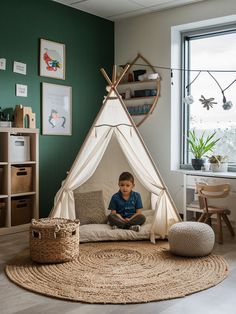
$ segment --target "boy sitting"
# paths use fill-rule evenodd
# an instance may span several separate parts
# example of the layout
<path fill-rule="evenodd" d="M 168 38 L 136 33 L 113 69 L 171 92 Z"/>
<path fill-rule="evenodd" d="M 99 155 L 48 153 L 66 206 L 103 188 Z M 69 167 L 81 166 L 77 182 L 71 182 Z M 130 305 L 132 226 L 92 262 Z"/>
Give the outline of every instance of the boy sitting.
<path fill-rule="evenodd" d="M 132 174 L 128 172 L 123 172 L 119 177 L 119 191 L 112 196 L 108 209 L 111 210 L 111 214 L 108 216 L 108 220 L 113 230 L 117 228 L 124 229 L 129 229 L 138 232 L 140 231 L 140 226 L 145 223 L 146 218 L 141 213 L 143 207 L 141 197 L 139 193 L 132 191 L 134 185 L 134 178 Z"/>

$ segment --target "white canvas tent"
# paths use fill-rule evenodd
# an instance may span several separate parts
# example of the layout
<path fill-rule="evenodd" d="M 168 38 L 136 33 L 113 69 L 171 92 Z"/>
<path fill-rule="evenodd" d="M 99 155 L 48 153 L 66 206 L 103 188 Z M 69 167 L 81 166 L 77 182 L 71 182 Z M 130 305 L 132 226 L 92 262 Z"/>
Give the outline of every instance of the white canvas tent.
<path fill-rule="evenodd" d="M 75 219 L 75 204 L 73 191 L 87 182 L 95 173 L 99 165 L 107 168 L 99 171 L 99 184 L 101 187 L 103 180 L 102 176 L 111 172 L 106 162 L 101 163 L 103 156 L 106 155 L 107 160 L 108 145 L 119 145 L 132 172 L 145 189 L 151 192 L 151 206 L 154 211 L 153 220 L 150 230 L 150 238 L 153 243 L 156 237 L 165 238 L 168 234 L 168 230 L 171 225 L 180 220 L 177 210 L 163 181 L 131 117 L 116 88 L 122 76 L 117 80 L 114 79 L 116 71 L 113 71 L 113 81 L 112 83 L 103 69 L 101 70 L 110 85 L 110 90 L 88 134 L 86 139 L 77 156 L 67 177 L 55 197 L 54 206 L 50 214 L 51 217 L 62 217 L 71 219 Z M 111 161 L 114 165 L 119 162 L 113 154 Z M 118 180 L 117 176 L 114 180 Z M 125 69 L 123 75 L 127 69 Z"/>

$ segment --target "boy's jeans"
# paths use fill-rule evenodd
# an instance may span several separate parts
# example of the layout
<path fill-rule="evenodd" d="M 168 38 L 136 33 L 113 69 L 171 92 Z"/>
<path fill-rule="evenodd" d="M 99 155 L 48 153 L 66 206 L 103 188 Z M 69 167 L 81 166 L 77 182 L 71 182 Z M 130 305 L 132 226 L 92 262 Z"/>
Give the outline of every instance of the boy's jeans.
<path fill-rule="evenodd" d="M 128 222 L 126 222 L 122 220 L 115 214 L 110 214 L 108 217 L 109 224 L 112 226 L 115 225 L 119 228 L 122 229 L 128 229 L 133 225 L 141 225 L 145 223 L 146 219 L 146 217 L 144 215 L 140 214 L 136 216 Z"/>

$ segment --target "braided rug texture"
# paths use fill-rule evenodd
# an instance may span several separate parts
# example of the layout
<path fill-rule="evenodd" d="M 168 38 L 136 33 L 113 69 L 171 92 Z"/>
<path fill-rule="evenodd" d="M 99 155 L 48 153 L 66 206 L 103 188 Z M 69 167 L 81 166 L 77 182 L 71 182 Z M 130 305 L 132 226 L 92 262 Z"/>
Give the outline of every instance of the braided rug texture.
<path fill-rule="evenodd" d="M 221 282 L 228 275 L 228 266 L 223 257 L 215 255 L 197 258 L 188 258 L 172 255 L 169 251 L 168 241 L 160 241 L 156 244 L 145 242 L 112 242 L 80 244 L 80 255 L 75 261 L 57 264 L 38 264 L 31 261 L 28 250 L 10 262 L 6 267 L 5 271 L 10 280 L 22 287 L 38 293 L 58 298 L 89 303 L 107 303 L 116 304 L 139 303 L 169 299 L 181 297 L 209 288 Z"/>

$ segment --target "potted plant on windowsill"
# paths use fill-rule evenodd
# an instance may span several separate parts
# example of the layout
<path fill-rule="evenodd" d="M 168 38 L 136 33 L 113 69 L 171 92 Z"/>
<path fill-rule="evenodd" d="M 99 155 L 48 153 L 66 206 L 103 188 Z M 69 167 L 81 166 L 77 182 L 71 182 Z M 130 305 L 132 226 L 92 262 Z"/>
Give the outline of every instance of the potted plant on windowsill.
<path fill-rule="evenodd" d="M 228 170 L 228 156 L 217 155 L 213 155 L 208 157 L 209 162 L 211 165 L 211 170 L 214 172 L 227 172 Z"/>
<path fill-rule="evenodd" d="M 198 138 L 195 132 L 195 130 L 192 131 L 189 131 L 188 141 L 191 153 L 192 153 L 195 158 L 193 159 L 192 160 L 192 165 L 195 170 L 200 170 L 201 168 L 204 164 L 204 159 L 202 158 L 206 153 L 210 151 L 212 152 L 214 147 L 216 144 L 220 139 L 221 138 L 215 139 L 214 139 L 216 132 L 214 132 L 211 134 L 205 137 L 205 130 Z"/>

